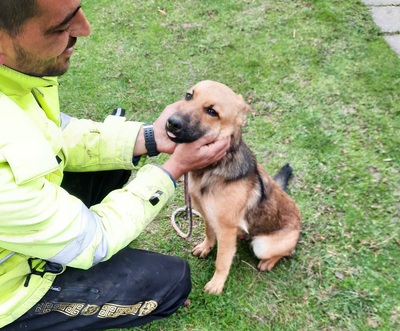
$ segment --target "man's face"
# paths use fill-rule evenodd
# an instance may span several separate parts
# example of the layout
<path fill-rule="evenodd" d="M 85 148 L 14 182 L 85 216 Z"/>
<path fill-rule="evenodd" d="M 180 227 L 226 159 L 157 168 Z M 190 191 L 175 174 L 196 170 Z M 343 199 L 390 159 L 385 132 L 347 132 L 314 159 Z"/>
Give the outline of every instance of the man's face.
<path fill-rule="evenodd" d="M 83 12 L 80 8 L 81 0 L 37 0 L 40 10 L 40 14 L 36 17 L 27 21 L 23 26 L 20 32 L 17 36 L 13 37 L 3 34 L 3 38 L 0 38 L 0 56 L 2 52 L 4 61 L 1 64 L 20 72 L 30 75 L 39 77 L 46 76 L 59 76 L 66 72 L 69 66 L 70 58 L 73 52 L 77 37 L 90 35 L 90 26 Z"/>

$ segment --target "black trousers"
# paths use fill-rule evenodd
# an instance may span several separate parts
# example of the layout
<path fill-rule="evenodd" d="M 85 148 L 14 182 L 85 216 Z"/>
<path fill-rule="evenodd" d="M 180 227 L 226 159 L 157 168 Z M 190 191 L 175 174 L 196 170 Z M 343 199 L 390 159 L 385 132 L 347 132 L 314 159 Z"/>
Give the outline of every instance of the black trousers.
<path fill-rule="evenodd" d="M 177 257 L 169 256 L 147 251 L 125 248 L 108 260 L 93 267 L 88 270 L 69 268 L 62 274 L 56 277 L 52 287 L 40 301 L 22 317 L 1 330 L 7 331 L 16 330 L 39 331 L 102 330 L 116 328 L 130 328 L 148 323 L 154 320 L 168 317 L 184 304 L 191 290 L 190 268 L 187 262 Z M 131 172 L 125 171 L 107 171 L 94 173 L 66 173 L 62 186 L 71 193 L 79 197 L 89 206 L 98 202 L 106 196 L 109 191 L 123 186 L 129 178 Z"/>

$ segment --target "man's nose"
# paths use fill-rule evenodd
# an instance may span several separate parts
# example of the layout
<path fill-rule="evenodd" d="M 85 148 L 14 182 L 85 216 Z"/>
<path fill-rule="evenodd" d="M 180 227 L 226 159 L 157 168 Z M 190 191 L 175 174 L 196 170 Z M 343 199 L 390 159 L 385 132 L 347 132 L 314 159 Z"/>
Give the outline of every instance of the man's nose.
<path fill-rule="evenodd" d="M 73 37 L 78 37 L 89 36 L 91 32 L 90 24 L 81 8 L 79 10 L 71 22 L 71 26 L 70 35 Z"/>

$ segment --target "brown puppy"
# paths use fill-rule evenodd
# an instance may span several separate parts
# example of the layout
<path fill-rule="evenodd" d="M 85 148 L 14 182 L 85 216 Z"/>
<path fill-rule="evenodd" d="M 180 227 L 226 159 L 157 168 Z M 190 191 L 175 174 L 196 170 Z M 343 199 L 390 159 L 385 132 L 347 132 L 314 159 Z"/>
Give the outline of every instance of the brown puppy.
<path fill-rule="evenodd" d="M 205 221 L 206 239 L 192 250 L 193 254 L 202 258 L 207 256 L 218 240 L 216 270 L 213 277 L 205 286 L 205 292 L 221 294 L 236 250 L 237 235 L 244 234 L 251 236 L 254 254 L 260 259 L 258 269 L 262 271 L 271 270 L 282 257 L 291 255 L 298 241 L 301 225 L 300 214 L 294 202 L 284 191 L 292 170 L 289 165 L 283 167 L 274 180 L 266 174 L 242 139 L 242 128 L 249 108 L 241 96 L 236 94 L 225 85 L 211 81 L 202 81 L 188 91 L 179 111 L 169 118 L 166 125 L 167 133 L 172 140 L 179 143 L 191 142 L 205 135 L 216 134 L 220 137 L 231 136 L 231 146 L 226 155 L 222 160 L 206 168 L 189 173 L 189 190 L 193 205 L 202 215 Z"/>

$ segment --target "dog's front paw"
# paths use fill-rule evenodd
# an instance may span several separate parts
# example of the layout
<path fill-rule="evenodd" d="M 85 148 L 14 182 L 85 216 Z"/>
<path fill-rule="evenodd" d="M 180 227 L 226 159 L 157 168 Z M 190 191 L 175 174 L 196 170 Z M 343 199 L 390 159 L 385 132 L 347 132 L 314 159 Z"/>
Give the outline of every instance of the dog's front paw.
<path fill-rule="evenodd" d="M 214 276 L 205 286 L 204 289 L 207 293 L 211 294 L 215 294 L 218 295 L 222 293 L 226 279 L 222 279 L 219 277 Z"/>
<path fill-rule="evenodd" d="M 199 244 L 193 248 L 192 253 L 193 255 L 198 256 L 201 258 L 205 258 L 211 251 L 213 247 L 213 245 L 207 241 L 207 239 L 200 244 Z"/>

